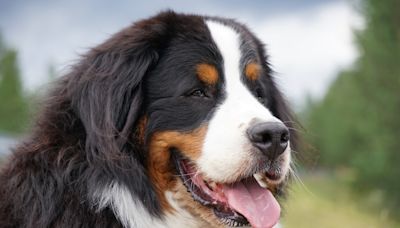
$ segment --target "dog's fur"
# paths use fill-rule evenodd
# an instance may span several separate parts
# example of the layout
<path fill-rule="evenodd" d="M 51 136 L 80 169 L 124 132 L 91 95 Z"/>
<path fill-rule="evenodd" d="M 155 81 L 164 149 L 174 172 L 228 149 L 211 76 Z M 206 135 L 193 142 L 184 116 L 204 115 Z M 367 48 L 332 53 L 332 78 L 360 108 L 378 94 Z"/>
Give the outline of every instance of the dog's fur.
<path fill-rule="evenodd" d="M 204 176 L 217 182 L 233 182 L 254 172 L 253 157 L 260 158 L 246 140 L 241 133 L 233 136 L 238 129 L 246 128 L 255 121 L 281 121 L 290 127 L 292 123 L 290 112 L 273 80 L 261 42 L 242 25 L 232 20 L 164 12 L 152 18 L 140 21 L 114 35 L 104 43 L 92 49 L 60 79 L 49 95 L 29 137 L 15 149 L 0 173 L 0 227 L 135 227 L 224 226 L 207 207 L 200 204 L 193 199 L 177 174 L 171 157 L 175 150 L 195 163 Z M 216 34 L 225 30 L 239 38 L 240 69 L 229 68 L 230 61 L 221 50 L 222 44 Z M 244 87 L 228 90 L 232 73 L 240 77 Z M 286 172 L 290 157 L 290 149 L 286 150 L 278 165 Z M 275 194 L 279 195 L 287 173 L 276 183 Z M 226 100 L 231 106 L 224 106 Z"/>

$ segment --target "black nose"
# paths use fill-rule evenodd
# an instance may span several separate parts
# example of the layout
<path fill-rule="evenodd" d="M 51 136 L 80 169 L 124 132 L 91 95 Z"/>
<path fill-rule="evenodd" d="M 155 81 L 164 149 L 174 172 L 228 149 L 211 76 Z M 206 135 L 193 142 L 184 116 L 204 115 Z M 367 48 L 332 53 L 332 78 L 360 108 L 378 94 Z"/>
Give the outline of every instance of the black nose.
<path fill-rule="evenodd" d="M 247 131 L 248 136 L 253 145 L 259 149 L 262 153 L 272 160 L 276 158 L 283 153 L 288 145 L 289 138 L 289 131 L 287 127 L 283 123 L 277 122 L 262 122 L 264 123 L 259 123 L 249 128 Z"/>

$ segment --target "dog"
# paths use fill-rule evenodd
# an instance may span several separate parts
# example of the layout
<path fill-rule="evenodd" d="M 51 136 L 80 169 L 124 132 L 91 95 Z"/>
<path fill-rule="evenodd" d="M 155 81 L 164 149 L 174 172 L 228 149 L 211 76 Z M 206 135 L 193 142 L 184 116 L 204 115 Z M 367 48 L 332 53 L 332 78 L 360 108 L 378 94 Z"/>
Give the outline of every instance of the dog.
<path fill-rule="evenodd" d="M 235 227 L 239 226 L 272 227 L 278 223 L 280 216 L 280 206 L 277 199 L 283 194 L 290 173 L 291 153 L 294 144 L 293 117 L 283 96 L 277 87 L 263 45 L 248 28 L 232 19 L 181 14 L 170 11 L 164 11 L 148 19 L 139 21 L 117 33 L 100 45 L 91 49 L 62 77 L 57 81 L 45 100 L 29 136 L 15 148 L 0 172 L 0 227 L 127 227 Z"/>

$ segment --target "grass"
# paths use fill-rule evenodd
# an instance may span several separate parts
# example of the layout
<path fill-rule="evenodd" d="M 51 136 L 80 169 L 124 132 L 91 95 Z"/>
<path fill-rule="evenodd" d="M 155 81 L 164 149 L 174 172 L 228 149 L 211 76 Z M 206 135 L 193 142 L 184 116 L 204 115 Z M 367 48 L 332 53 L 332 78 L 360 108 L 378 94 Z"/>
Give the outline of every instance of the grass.
<path fill-rule="evenodd" d="M 400 223 L 391 220 L 387 215 L 388 213 L 383 209 L 375 208 L 372 210 L 368 207 L 366 202 L 361 198 L 352 193 L 344 181 L 328 176 L 323 175 L 321 176 L 309 176 L 302 178 L 305 186 L 298 183 L 294 183 L 284 207 L 283 228 L 332 228 L 349 227 L 353 228 L 400 227 Z"/>

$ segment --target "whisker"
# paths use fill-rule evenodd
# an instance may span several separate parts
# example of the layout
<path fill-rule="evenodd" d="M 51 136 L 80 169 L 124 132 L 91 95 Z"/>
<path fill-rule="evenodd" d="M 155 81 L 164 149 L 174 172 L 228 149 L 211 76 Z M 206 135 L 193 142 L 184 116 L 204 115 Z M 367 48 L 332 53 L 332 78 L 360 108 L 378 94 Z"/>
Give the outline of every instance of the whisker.
<path fill-rule="evenodd" d="M 179 174 L 175 174 L 172 176 L 178 176 L 182 177 L 187 176 L 193 176 L 197 173 L 195 172 L 191 173 Z"/>
<path fill-rule="evenodd" d="M 297 122 L 296 121 L 292 121 L 289 120 L 285 121 L 281 121 L 284 123 L 293 123 L 297 124 Z"/>
<path fill-rule="evenodd" d="M 301 128 L 304 129 L 304 128 L 299 122 L 293 121 L 282 121 L 282 123 L 287 124 L 292 124 Z"/>
<path fill-rule="evenodd" d="M 291 149 L 291 153 L 292 152 L 295 154 L 299 154 L 299 152 L 295 150 Z"/>
<path fill-rule="evenodd" d="M 316 197 L 316 196 L 306 185 L 301 179 L 298 173 L 296 166 L 297 166 L 296 161 L 292 160 L 291 165 L 290 163 L 289 171 L 293 176 L 294 180 L 300 185 L 302 189 L 306 191 L 306 192 L 314 197 Z"/>
<path fill-rule="evenodd" d="M 293 127 L 288 127 L 288 129 L 293 130 L 300 133 L 307 134 L 308 132 L 307 131 L 298 129 Z"/>
<path fill-rule="evenodd" d="M 188 179 L 183 182 L 185 185 L 189 183 L 191 186 L 191 188 L 193 188 L 192 184 L 193 184 L 192 180 L 191 182 L 190 179 Z"/>

